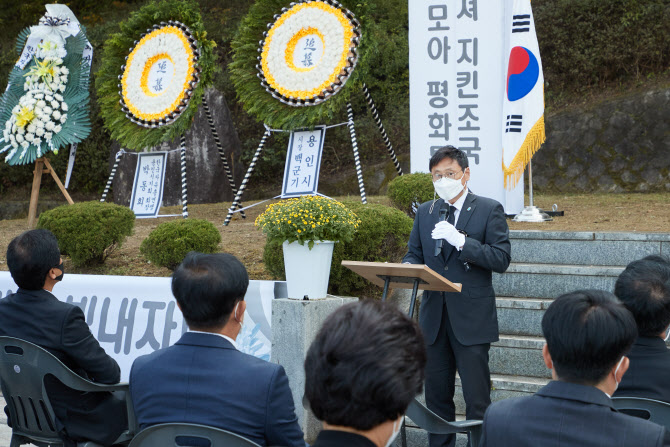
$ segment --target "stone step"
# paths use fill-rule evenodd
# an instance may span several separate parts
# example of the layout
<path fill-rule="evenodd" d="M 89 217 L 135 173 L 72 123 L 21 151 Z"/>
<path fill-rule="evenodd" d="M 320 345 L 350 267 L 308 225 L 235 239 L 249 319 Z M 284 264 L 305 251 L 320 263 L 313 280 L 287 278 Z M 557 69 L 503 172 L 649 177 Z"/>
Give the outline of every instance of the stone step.
<path fill-rule="evenodd" d="M 535 298 L 527 298 L 505 297 L 500 296 L 496 298 L 496 303 L 500 333 L 508 335 L 537 336 L 542 336 L 541 321 L 544 313 L 553 300 L 549 299 Z"/>
<path fill-rule="evenodd" d="M 523 376 L 549 379 L 551 375 L 550 371 L 545 366 L 542 355 L 542 349 L 545 343 L 542 337 L 533 336 L 501 335 L 498 342 L 492 343 L 489 355 L 489 365 L 491 374 L 499 374 L 507 376 Z"/>
<path fill-rule="evenodd" d="M 516 263 L 618 266 L 624 266 L 632 261 L 651 254 L 670 253 L 670 233 L 641 233 L 619 232 L 604 233 L 584 232 L 566 232 L 514 230 L 509 232 L 512 248 L 512 261 Z"/>
<path fill-rule="evenodd" d="M 612 291 L 616 280 L 625 267 L 545 264 L 512 263 L 504 274 L 493 274 L 493 285 L 497 295 L 511 297 L 555 298 L 565 293 L 581 289 L 595 289 Z"/>

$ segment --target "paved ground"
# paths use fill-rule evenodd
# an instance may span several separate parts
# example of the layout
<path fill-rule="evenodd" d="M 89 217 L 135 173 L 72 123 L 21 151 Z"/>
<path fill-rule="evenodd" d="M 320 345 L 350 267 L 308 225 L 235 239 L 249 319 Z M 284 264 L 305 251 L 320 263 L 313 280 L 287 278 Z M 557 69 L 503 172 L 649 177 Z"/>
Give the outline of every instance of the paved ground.
<path fill-rule="evenodd" d="M 11 429 L 7 425 L 6 420 L 3 416 L 0 420 L 0 446 L 5 447 L 10 446 L 11 434 Z M 4 409 L 5 404 L 4 400 L 0 398 L 0 402 Z"/>

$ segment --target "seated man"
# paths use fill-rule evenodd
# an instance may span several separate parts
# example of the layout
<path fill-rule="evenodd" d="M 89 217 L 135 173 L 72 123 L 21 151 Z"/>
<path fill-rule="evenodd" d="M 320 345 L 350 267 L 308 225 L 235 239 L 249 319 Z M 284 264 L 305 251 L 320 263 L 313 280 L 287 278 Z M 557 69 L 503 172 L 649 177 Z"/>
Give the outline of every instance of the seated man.
<path fill-rule="evenodd" d="M 670 260 L 659 256 L 647 256 L 628 265 L 618 278 L 615 287 L 615 294 L 633 315 L 637 324 L 639 335 L 628 355 L 630 366 L 614 396 L 641 397 L 659 400 L 670 403 L 670 381 L 667 374 L 670 369 L 670 351 L 665 344 L 670 328 Z"/>
<path fill-rule="evenodd" d="M 304 446 L 303 434 L 298 424 L 287 376 L 282 366 L 268 362 L 238 351 L 235 342 L 243 323 L 246 306 L 244 298 L 249 282 L 245 267 L 231 254 L 206 254 L 190 252 L 174 272 L 172 278 L 172 291 L 190 329 L 175 345 L 138 358 L 134 361 L 130 376 L 130 391 L 140 429 L 157 424 L 175 422 L 202 424 L 234 432 L 260 445 L 283 446 Z"/>
<path fill-rule="evenodd" d="M 641 447 L 670 445 L 670 438 L 663 427 L 646 420 L 616 412 L 610 398 L 630 364 L 625 355 L 635 340 L 637 333 L 633 316 L 611 293 L 594 290 L 585 290 L 566 294 L 556 299 L 548 308 L 542 320 L 542 328 L 546 343 L 543 349 L 544 362 L 551 371 L 553 380 L 532 396 L 502 400 L 492 404 L 485 414 L 481 446 L 511 447 L 538 446 L 574 446 Z"/>
<path fill-rule="evenodd" d="M 55 285 L 63 279 L 64 271 L 57 240 L 49 230 L 40 229 L 25 232 L 11 241 L 7 250 L 7 262 L 12 278 L 19 288 L 17 292 L 0 301 L 0 335 L 23 339 L 46 349 L 77 374 L 90 380 L 106 384 L 119 383 L 121 370 L 115 360 L 108 356 L 93 336 L 85 320 L 83 311 L 77 306 L 60 301 L 51 293 Z M 57 428 L 68 445 L 87 440 L 110 446 L 127 427 L 126 404 L 109 393 L 85 393 L 72 390 L 55 379 L 46 378 L 45 386 L 57 419 Z"/>
<path fill-rule="evenodd" d="M 400 431 L 404 415 L 410 403 L 422 391 L 426 358 L 424 342 L 418 325 L 411 320 L 393 306 L 375 301 L 367 300 L 342 306 L 327 318 L 309 349 L 305 361 L 305 395 L 315 416 L 322 421 L 324 430 L 320 432 L 313 447 L 337 447 L 341 446 L 378 447 L 390 446 Z"/>

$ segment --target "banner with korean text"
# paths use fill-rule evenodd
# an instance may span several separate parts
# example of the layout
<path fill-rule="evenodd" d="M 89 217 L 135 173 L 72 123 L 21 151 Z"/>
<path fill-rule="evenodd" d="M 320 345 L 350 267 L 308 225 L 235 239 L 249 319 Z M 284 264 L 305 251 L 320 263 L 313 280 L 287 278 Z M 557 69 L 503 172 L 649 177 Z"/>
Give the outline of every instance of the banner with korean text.
<path fill-rule="evenodd" d="M 503 163 L 502 136 L 504 132 L 503 101 L 505 94 L 509 38 L 505 33 L 511 29 L 514 0 L 495 1 L 469 0 L 409 0 L 410 128 L 411 172 L 428 172 L 428 159 L 440 147 L 452 145 L 464 151 L 468 156 L 471 173 L 469 187 L 474 193 L 497 200 L 503 205 L 507 214 L 519 213 L 524 206 L 523 181 L 519 181 L 516 186 L 505 189 Z M 523 180 L 523 172 L 516 178 Z"/>
<path fill-rule="evenodd" d="M 137 357 L 174 344 L 188 328 L 171 292 L 171 278 L 83 275 L 66 273 L 64 280 L 54 287 L 53 294 L 60 300 L 77 305 L 82 309 L 91 332 L 108 354 L 117 361 L 121 369 L 122 381 L 127 381 L 132 363 Z M 276 297 L 287 297 L 286 282 L 251 280 L 245 298 L 247 305 L 243 327 L 236 341 L 241 351 L 269 361 L 272 343 L 271 320 L 272 300 Z M 16 291 L 17 287 L 9 272 L 0 272 L 0 300 Z"/>

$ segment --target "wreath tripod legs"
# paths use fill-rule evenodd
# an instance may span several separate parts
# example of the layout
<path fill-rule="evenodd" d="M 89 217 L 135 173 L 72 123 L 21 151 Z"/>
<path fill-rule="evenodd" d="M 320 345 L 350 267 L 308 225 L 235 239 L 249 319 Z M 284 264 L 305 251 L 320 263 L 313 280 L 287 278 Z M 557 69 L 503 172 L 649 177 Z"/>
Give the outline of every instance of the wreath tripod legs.
<path fill-rule="evenodd" d="M 233 202 L 228 211 L 228 214 L 224 222 L 224 226 L 228 226 L 233 216 L 235 210 L 240 206 L 243 193 L 249 179 L 252 174 L 259 157 L 267 140 L 271 133 L 272 132 L 267 128 L 253 157 L 251 162 Z"/>

